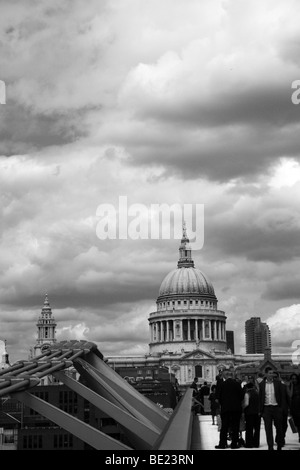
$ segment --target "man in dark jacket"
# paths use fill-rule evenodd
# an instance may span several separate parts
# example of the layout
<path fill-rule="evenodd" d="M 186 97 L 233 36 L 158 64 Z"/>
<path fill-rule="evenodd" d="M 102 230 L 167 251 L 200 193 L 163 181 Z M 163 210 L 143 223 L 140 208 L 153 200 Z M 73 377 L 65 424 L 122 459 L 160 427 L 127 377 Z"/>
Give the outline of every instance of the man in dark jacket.
<path fill-rule="evenodd" d="M 286 434 L 288 427 L 288 415 L 290 406 L 290 402 L 289 398 L 287 385 L 281 379 L 279 372 L 275 371 L 274 372 L 274 379 L 278 380 L 281 382 L 282 388 L 282 397 L 281 406 L 282 418 L 283 446 L 285 445 L 285 440 Z M 277 434 L 275 437 L 275 442 L 278 443 Z"/>
<path fill-rule="evenodd" d="M 218 384 L 216 392 L 216 400 L 219 404 L 221 408 L 221 427 L 219 444 L 214 448 L 221 449 L 225 449 L 227 446 L 227 436 L 230 427 L 232 434 L 231 448 L 233 449 L 238 448 L 239 430 L 239 426 L 242 409 L 243 392 L 240 385 L 233 377 L 233 372 L 227 369 L 224 373 L 224 381 Z"/>
<path fill-rule="evenodd" d="M 259 402 L 260 406 L 259 409 L 264 421 L 267 444 L 268 444 L 268 450 L 274 450 L 273 423 L 274 423 L 276 430 L 277 450 L 281 450 L 284 444 L 283 436 L 282 407 L 286 404 L 284 403 L 283 388 L 281 382 L 274 379 L 274 373 L 272 367 L 267 367 L 265 370 L 265 377 L 259 385 Z"/>

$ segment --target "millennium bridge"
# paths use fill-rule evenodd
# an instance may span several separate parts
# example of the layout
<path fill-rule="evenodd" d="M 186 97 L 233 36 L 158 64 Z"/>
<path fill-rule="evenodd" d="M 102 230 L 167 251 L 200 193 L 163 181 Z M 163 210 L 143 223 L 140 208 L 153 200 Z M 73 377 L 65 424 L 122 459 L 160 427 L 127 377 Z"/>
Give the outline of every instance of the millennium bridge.
<path fill-rule="evenodd" d="M 180 400 L 172 414 L 162 409 L 149 399 L 140 393 L 117 373 L 103 360 L 103 356 L 93 342 L 72 340 L 60 342 L 52 346 L 44 353 L 29 361 L 19 361 L 13 365 L 0 371 L 0 397 L 11 396 L 88 444 L 96 450 L 192 450 L 199 447 L 199 421 L 192 411 L 192 389 L 188 389 Z M 30 389 L 39 384 L 42 378 L 51 375 L 88 401 L 119 424 L 130 445 L 126 445 L 110 436 L 31 393 Z M 83 379 L 84 384 L 70 376 L 66 371 L 73 366 Z"/>

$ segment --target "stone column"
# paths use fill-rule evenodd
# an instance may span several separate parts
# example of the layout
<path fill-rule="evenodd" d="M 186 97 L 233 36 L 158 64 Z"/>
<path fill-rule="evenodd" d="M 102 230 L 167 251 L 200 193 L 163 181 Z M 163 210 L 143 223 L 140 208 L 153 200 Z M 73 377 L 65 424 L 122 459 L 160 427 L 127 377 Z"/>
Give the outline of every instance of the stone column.
<path fill-rule="evenodd" d="M 191 334 L 190 329 L 190 320 L 189 319 L 187 320 L 188 324 L 188 341 L 192 340 L 191 339 L 191 335 L 190 332 Z"/>

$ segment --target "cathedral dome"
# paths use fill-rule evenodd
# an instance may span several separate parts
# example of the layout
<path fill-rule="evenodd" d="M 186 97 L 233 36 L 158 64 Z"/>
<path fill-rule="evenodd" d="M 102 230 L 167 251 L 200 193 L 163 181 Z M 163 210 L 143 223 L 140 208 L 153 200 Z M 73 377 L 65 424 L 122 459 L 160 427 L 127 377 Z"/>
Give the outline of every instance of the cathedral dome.
<path fill-rule="evenodd" d="M 188 294 L 186 295 L 195 294 L 201 296 L 211 297 L 215 298 L 215 294 L 213 286 L 211 282 L 205 274 L 198 269 L 191 267 L 182 267 L 173 270 L 167 274 L 162 283 L 159 290 L 159 298 L 172 295 L 181 294 L 181 295 Z"/>
<path fill-rule="evenodd" d="M 183 297 L 187 296 L 192 297 L 202 297 L 204 300 L 217 301 L 212 283 L 204 273 L 198 269 L 194 267 L 194 262 L 191 253 L 192 252 L 186 232 L 185 224 L 184 223 L 183 234 L 179 250 L 179 260 L 177 264 L 177 268 L 168 273 L 162 282 L 159 290 L 158 303 L 167 300 L 174 296 L 177 297 Z"/>

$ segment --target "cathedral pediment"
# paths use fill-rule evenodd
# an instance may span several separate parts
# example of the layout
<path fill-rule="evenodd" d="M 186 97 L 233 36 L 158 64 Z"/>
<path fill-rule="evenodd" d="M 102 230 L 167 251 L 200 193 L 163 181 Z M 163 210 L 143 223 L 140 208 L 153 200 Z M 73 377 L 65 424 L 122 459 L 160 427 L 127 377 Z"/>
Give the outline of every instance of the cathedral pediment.
<path fill-rule="evenodd" d="M 180 359 L 180 360 L 193 359 L 215 359 L 215 356 L 212 354 L 206 351 L 200 349 L 196 349 L 196 350 L 190 352 L 183 355 Z"/>
<path fill-rule="evenodd" d="M 259 365 L 259 369 L 260 371 L 264 371 L 266 367 L 270 367 L 275 370 L 279 369 L 275 362 L 271 359 L 266 359 Z"/>

